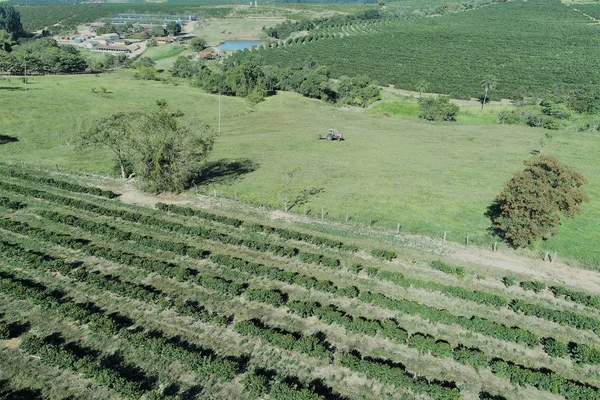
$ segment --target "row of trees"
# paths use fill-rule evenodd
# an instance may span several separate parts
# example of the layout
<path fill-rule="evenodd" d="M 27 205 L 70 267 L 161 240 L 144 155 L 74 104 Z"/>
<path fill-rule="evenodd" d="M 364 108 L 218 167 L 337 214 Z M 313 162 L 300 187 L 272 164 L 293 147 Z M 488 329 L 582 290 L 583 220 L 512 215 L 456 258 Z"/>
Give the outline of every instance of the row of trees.
<path fill-rule="evenodd" d="M 380 89 L 373 81 L 363 76 L 351 78 L 344 76 L 335 81 L 331 81 L 328 67 L 320 66 L 311 58 L 307 59 L 303 66 L 292 68 L 279 68 L 275 66 L 261 64 L 259 60 L 234 58 L 226 61 L 222 69 L 217 71 L 181 56 L 175 63 L 171 71 L 173 76 L 192 79 L 194 86 L 202 88 L 208 92 L 249 98 L 253 102 L 258 102 L 279 90 L 295 91 L 307 97 L 320 99 L 341 104 L 365 107 L 380 98 Z"/>

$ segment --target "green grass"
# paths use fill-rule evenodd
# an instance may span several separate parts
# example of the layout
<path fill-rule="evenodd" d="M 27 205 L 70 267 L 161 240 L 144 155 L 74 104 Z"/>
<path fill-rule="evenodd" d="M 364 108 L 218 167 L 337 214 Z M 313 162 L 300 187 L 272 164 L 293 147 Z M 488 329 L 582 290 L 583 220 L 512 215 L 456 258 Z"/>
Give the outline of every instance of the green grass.
<path fill-rule="evenodd" d="M 239 198 L 248 202 L 282 208 L 286 189 L 284 173 L 294 174 L 286 194 L 290 199 L 304 189 L 317 188 L 324 191 L 309 198 L 307 206 L 313 215 L 320 215 L 322 207 L 329 218 L 341 221 L 349 213 L 351 223 L 367 224 L 372 217 L 375 226 L 395 229 L 397 221 L 401 223 L 404 231 L 441 237 L 446 230 L 450 240 L 462 242 L 468 234 L 472 242 L 487 245 L 493 242 L 486 233 L 489 222 L 484 216 L 485 209 L 514 172 L 522 168 L 522 160 L 529 158 L 546 131 L 527 127 L 489 125 L 487 108 L 481 115 L 472 108 L 464 114 L 465 122 L 447 123 L 428 123 L 412 117 L 394 116 L 394 112 L 414 115 L 414 104 L 375 105 L 373 111 L 339 108 L 291 93 L 281 93 L 251 108 L 243 99 L 222 97 L 223 130 L 211 159 L 247 159 L 258 165 L 254 171 L 226 181 L 205 186 L 207 190 L 216 189 L 218 195 Z M 205 94 L 184 84 L 177 86 L 133 80 L 131 70 L 93 76 L 60 76 L 34 77 L 30 82 L 30 96 L 25 98 L 21 82 L 13 77 L 10 82 L 0 81 L 2 134 L 17 138 L 18 142 L 0 145 L 0 159 L 8 162 L 51 165 L 57 163 L 63 168 L 107 173 L 112 170 L 107 152 L 78 154 L 73 150 L 72 133 L 81 125 L 112 112 L 154 108 L 157 98 L 166 98 L 170 105 L 216 126 L 217 96 Z M 558 251 L 559 257 L 600 265 L 600 256 L 595 245 L 600 238 L 596 225 L 600 217 L 600 169 L 596 161 L 600 145 L 600 136 L 588 133 L 556 132 L 545 152 L 557 155 L 559 159 L 581 171 L 589 180 L 588 191 L 592 200 L 581 217 L 564 223 L 559 235 L 542 245 L 541 250 Z M 346 142 L 315 141 L 315 134 L 325 134 L 329 127 L 345 133 Z M 92 93 L 91 88 L 105 86 L 112 92 L 108 96 Z M 296 206 L 292 211 L 303 212 L 304 206 Z M 377 111 L 390 112 L 389 117 Z M 475 123 L 479 118 L 486 124 Z"/>
<path fill-rule="evenodd" d="M 181 45 L 177 44 L 170 44 L 152 47 L 149 47 L 143 55 L 150 58 L 154 61 L 157 61 L 168 58 L 175 57 L 179 55 L 186 50 L 186 46 Z"/>

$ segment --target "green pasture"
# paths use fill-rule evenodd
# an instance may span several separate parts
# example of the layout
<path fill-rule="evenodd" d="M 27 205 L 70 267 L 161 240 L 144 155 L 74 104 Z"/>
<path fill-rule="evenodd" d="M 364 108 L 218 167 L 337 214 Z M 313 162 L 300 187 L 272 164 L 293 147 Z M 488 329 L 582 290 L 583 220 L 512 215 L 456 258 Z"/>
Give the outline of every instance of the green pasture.
<path fill-rule="evenodd" d="M 327 218 L 342 221 L 348 212 L 351 222 L 393 229 L 399 221 L 404 231 L 440 237 L 448 230 L 448 239 L 463 243 L 468 234 L 472 242 L 488 246 L 494 241 L 485 233 L 489 223 L 483 213 L 503 185 L 539 145 L 545 130 L 489 124 L 493 114 L 471 108 L 454 123 L 429 123 L 416 119 L 414 105 L 403 99 L 388 99 L 369 110 L 336 107 L 292 93 L 280 93 L 251 108 L 243 99 L 222 97 L 222 132 L 212 156 L 211 170 L 199 190 L 216 190 L 218 196 L 237 197 L 246 202 L 282 208 L 285 195 L 291 203 L 302 191 L 314 193 L 305 195 L 307 212 L 319 217 L 323 208 Z M 73 149 L 72 133 L 97 118 L 114 112 L 153 108 L 157 98 L 165 98 L 171 106 L 216 126 L 218 98 L 183 84 L 176 86 L 159 82 L 144 82 L 133 79 L 131 70 L 111 74 L 35 77 L 31 79 L 29 96 L 25 97 L 21 80 L 0 81 L 3 106 L 0 110 L 1 130 L 0 161 L 36 164 L 103 173 L 111 172 L 110 154 L 106 152 L 78 154 Z M 598 265 L 600 256 L 595 244 L 600 238 L 597 222 L 600 218 L 600 169 L 596 160 L 600 147 L 600 136 L 591 133 L 557 132 L 545 150 L 581 171 L 589 180 L 588 192 L 593 201 L 585 207 L 585 215 L 564 224 L 558 236 L 541 245 L 540 250 L 556 251 L 563 260 L 569 258 Z M 325 134 L 330 127 L 345 133 L 346 141 L 337 143 L 314 139 L 317 134 Z M 92 88 L 106 87 L 110 94 L 92 93 Z M 305 205 L 295 204 L 290 211 L 304 213 Z"/>

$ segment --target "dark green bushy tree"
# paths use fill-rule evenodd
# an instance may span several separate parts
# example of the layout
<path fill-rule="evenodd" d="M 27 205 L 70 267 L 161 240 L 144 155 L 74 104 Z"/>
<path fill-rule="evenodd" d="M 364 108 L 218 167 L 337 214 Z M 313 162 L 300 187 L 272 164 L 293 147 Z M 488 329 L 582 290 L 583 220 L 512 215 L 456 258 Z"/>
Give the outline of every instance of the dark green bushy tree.
<path fill-rule="evenodd" d="M 556 232 L 560 222 L 560 215 L 571 218 L 582 212 L 581 205 L 589 199 L 582 187 L 587 181 L 583 175 L 549 155 L 533 157 L 525 162 L 525 170 L 515 174 L 488 209 L 486 215 L 491 219 L 493 232 L 502 238 L 510 245 L 515 248 L 531 246 L 542 239 L 546 239 Z"/>
<path fill-rule="evenodd" d="M 431 121 L 456 121 L 456 116 L 459 110 L 458 105 L 452 103 L 448 97 L 440 97 L 436 98 L 430 97 L 425 97 L 418 100 L 420 111 L 419 118 Z"/>
<path fill-rule="evenodd" d="M 13 6 L 4 4 L 0 6 L 0 29 L 7 31 L 11 35 L 14 40 L 24 35 L 20 14 Z"/>

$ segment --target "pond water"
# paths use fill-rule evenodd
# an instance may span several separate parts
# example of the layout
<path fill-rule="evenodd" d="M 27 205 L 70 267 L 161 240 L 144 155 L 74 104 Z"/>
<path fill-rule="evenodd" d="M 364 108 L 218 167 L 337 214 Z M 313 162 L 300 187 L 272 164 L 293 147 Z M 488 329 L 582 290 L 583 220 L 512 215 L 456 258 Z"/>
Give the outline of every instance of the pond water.
<path fill-rule="evenodd" d="M 228 51 L 242 50 L 248 48 L 254 47 L 266 43 L 259 40 L 230 40 L 232 41 L 227 41 L 216 47 L 221 50 Z"/>

